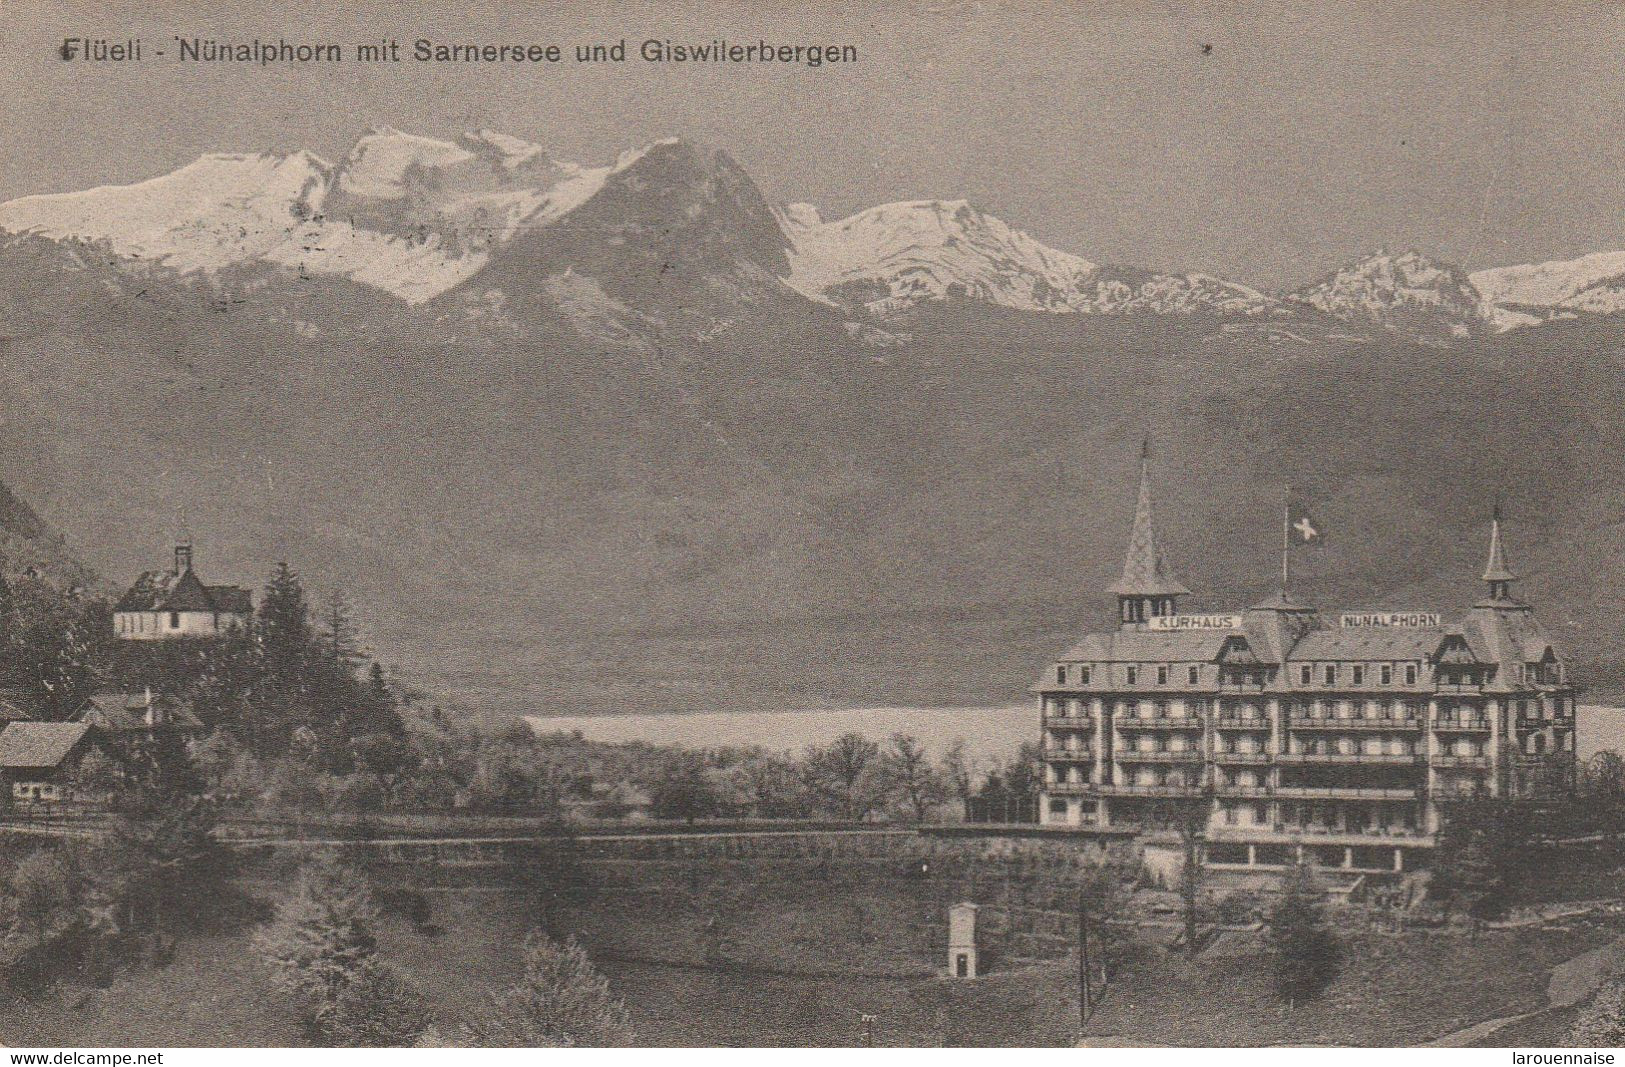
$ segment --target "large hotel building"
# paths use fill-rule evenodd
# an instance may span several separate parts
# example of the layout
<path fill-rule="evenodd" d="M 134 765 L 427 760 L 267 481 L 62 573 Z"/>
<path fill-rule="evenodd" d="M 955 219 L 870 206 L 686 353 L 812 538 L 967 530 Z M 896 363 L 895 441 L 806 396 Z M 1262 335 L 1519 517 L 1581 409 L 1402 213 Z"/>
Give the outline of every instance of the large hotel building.
<path fill-rule="evenodd" d="M 1165 827 L 1174 819 L 1201 822 L 1208 864 L 1266 866 L 1303 861 L 1356 871 L 1405 871 L 1433 847 L 1451 801 L 1478 794 L 1532 799 L 1572 787 L 1575 764 L 1575 691 L 1562 658 L 1528 606 L 1516 598 L 1497 519 L 1490 528 L 1484 595 L 1455 623 L 1428 612 L 1347 614 L 1326 618 L 1285 591 L 1231 614 L 1180 615 L 1179 598 L 1187 594 L 1164 560 L 1154 529 L 1148 461 L 1142 460 L 1138 498 L 1122 579 L 1108 590 L 1117 600 L 1116 628 L 1088 634 L 1050 666 L 1040 683 L 1044 771 L 1039 820 L 1046 825 L 1115 834 Z"/>

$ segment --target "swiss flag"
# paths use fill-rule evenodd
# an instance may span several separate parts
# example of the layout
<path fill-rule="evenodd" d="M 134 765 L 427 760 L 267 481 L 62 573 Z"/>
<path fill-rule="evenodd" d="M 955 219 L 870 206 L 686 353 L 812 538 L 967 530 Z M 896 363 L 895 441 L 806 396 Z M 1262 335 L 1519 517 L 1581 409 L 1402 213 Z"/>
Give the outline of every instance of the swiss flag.
<path fill-rule="evenodd" d="M 1288 504 L 1287 524 L 1290 541 L 1293 545 L 1318 545 L 1324 542 L 1325 532 L 1318 520 L 1312 517 L 1302 503 L 1293 502 Z"/>

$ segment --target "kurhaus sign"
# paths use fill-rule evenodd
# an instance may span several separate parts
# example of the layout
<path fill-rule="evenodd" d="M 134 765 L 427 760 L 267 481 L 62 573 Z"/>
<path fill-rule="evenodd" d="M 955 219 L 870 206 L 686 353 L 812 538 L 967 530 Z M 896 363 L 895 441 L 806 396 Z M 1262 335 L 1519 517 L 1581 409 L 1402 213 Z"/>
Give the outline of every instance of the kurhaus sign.
<path fill-rule="evenodd" d="M 1390 627 L 1409 628 L 1435 628 L 1441 626 L 1441 618 L 1438 613 L 1424 612 L 1387 612 L 1383 613 L 1351 613 L 1341 615 L 1341 627 L 1348 628 Z"/>
<path fill-rule="evenodd" d="M 1191 615 L 1153 616 L 1148 621 L 1148 629 L 1165 631 L 1184 630 L 1236 629 L 1241 626 L 1242 618 L 1236 614 L 1195 614 Z"/>

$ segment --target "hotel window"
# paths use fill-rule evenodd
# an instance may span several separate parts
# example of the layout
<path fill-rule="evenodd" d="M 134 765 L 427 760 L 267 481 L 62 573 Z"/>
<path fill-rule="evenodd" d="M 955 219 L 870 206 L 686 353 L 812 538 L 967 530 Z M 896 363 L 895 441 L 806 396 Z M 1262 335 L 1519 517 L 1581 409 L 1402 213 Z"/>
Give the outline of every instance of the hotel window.
<path fill-rule="evenodd" d="M 1407 664 L 1405 670 L 1405 685 L 1415 685 L 1417 681 L 1418 672 L 1416 664 Z"/>
<path fill-rule="evenodd" d="M 1300 668 L 1300 685 L 1307 686 L 1312 685 L 1312 666 L 1305 665 Z"/>
<path fill-rule="evenodd" d="M 1067 668 L 1063 665 L 1056 667 L 1056 683 L 1062 685 L 1066 684 L 1067 678 Z"/>
<path fill-rule="evenodd" d="M 1127 685 L 1132 686 L 1137 685 L 1138 673 L 1137 666 L 1128 666 L 1126 669 L 1126 679 Z"/>
<path fill-rule="evenodd" d="M 1364 685 L 1364 666 L 1357 666 L 1352 667 L 1352 684 L 1356 686 Z"/>
<path fill-rule="evenodd" d="M 1325 665 L 1323 672 L 1324 684 L 1328 686 L 1336 685 L 1337 667 L 1334 665 Z"/>
<path fill-rule="evenodd" d="M 1085 666 L 1079 668 L 1079 684 L 1086 685 L 1090 684 L 1091 678 L 1091 667 Z"/>
<path fill-rule="evenodd" d="M 1165 666 L 1157 666 L 1157 685 L 1164 686 L 1168 684 L 1168 668 Z"/>
<path fill-rule="evenodd" d="M 1391 665 L 1382 665 L 1379 670 L 1379 674 L 1380 684 L 1386 686 L 1392 684 L 1392 669 Z"/>
<path fill-rule="evenodd" d="M 1188 669 L 1188 684 L 1192 686 L 1200 685 L 1200 670 L 1198 666 L 1190 666 Z"/>

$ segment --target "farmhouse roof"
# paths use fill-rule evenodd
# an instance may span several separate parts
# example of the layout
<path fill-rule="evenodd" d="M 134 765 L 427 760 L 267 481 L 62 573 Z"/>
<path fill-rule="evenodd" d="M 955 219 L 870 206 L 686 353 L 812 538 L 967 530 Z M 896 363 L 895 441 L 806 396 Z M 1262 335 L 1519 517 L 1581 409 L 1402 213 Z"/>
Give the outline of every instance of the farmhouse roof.
<path fill-rule="evenodd" d="M 0 733 L 0 769 L 57 767 L 68 757 L 86 736 L 90 728 L 87 724 L 74 722 L 10 722 Z"/>

